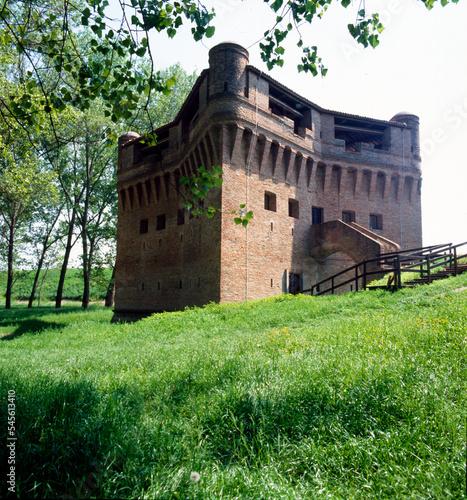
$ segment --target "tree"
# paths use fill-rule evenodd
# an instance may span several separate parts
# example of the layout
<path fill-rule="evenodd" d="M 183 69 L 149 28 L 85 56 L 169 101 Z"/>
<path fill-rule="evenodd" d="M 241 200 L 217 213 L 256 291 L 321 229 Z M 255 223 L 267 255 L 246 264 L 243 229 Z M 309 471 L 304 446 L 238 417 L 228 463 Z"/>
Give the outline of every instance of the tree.
<path fill-rule="evenodd" d="M 36 270 L 28 303 L 28 308 L 32 308 L 38 286 L 39 284 L 39 292 L 38 305 L 40 305 L 40 292 L 45 276 L 40 280 L 41 270 L 45 263 L 47 270 L 51 262 L 47 258 L 47 254 L 57 243 L 60 239 L 60 234 L 58 230 L 58 225 L 59 219 L 62 213 L 63 206 L 54 203 L 55 200 L 50 200 L 46 199 L 35 222 L 31 226 L 25 237 L 26 243 L 34 248 L 34 256 L 37 260 L 33 267 Z M 56 261 L 56 256 L 51 259 Z"/>
<path fill-rule="evenodd" d="M 78 205 L 78 221 L 81 229 L 83 273 L 84 284 L 82 306 L 87 309 L 90 299 L 90 282 L 95 253 L 100 240 L 105 238 L 106 234 L 105 226 L 112 211 L 112 206 L 115 206 L 117 201 L 115 172 L 116 166 L 115 149 L 108 140 L 99 140 L 102 135 L 102 124 L 85 120 L 84 136 L 84 158 L 81 159 L 82 165 L 81 169 L 85 177 L 83 184 L 84 188 L 82 203 Z"/>
<path fill-rule="evenodd" d="M 0 213 L 8 230 L 7 239 L 8 243 L 7 272 L 6 309 L 11 308 L 11 299 L 13 280 L 13 267 L 16 238 L 18 231 L 31 220 L 40 209 L 41 201 L 45 199 L 53 200 L 56 193 L 54 182 L 54 176 L 50 173 L 44 172 L 37 160 L 31 153 L 24 140 L 17 137 L 14 143 L 3 145 L 0 149 Z"/>
<path fill-rule="evenodd" d="M 171 88 L 169 93 L 152 93 L 150 100 L 142 99 L 140 108 L 135 116 L 128 122 L 128 126 L 140 131 L 151 131 L 159 127 L 168 123 L 174 119 L 184 103 L 186 98 L 196 82 L 198 75 L 195 73 L 188 75 L 179 62 L 165 69 L 160 71 L 161 78 L 165 80 L 174 79 L 175 82 Z M 150 64 L 147 59 L 143 61 L 143 66 L 149 68 Z"/>

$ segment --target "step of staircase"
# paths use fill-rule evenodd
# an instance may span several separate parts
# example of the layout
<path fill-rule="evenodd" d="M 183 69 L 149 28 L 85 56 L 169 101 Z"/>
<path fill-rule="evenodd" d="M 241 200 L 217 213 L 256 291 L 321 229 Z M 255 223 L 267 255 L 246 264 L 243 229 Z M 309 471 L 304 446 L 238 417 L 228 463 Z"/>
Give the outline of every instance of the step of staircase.
<path fill-rule="evenodd" d="M 456 271 L 454 267 L 449 267 L 431 274 L 430 281 L 446 278 L 454 275 Z M 418 278 L 404 283 L 403 286 L 409 287 L 413 287 L 414 285 L 425 284 L 429 282 L 427 276 L 422 278 Z M 461 274 L 467 271 L 467 264 L 457 264 L 457 274 Z"/>
<path fill-rule="evenodd" d="M 422 278 L 418 279 L 416 279 L 411 281 L 405 282 L 402 285 L 402 286 L 407 287 L 412 287 L 416 285 L 424 284 L 428 283 L 428 279 Z"/>
<path fill-rule="evenodd" d="M 457 267 L 457 274 L 462 273 L 467 271 L 467 264 L 458 264 Z M 454 266 L 446 268 L 446 271 L 448 271 L 454 274 L 455 270 Z"/>

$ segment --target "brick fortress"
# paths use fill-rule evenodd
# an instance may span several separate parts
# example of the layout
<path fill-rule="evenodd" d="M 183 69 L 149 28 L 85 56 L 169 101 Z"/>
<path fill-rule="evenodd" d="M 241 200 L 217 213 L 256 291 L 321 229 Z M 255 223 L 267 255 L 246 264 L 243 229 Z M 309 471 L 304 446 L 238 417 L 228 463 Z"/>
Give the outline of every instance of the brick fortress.
<path fill-rule="evenodd" d="M 422 245 L 420 188 L 421 180 L 418 116 L 402 112 L 387 121 L 327 110 L 298 95 L 249 64 L 248 50 L 234 43 L 222 43 L 209 51 L 209 68 L 203 71 L 174 121 L 156 130 L 158 141 L 157 146 L 149 146 L 134 132 L 125 133 L 119 140 L 118 181 L 119 199 L 117 241 L 115 319 L 130 320 L 158 311 L 182 309 L 187 306 L 261 298 L 305 288 L 351 265 L 384 252 L 418 247 Z M 213 219 L 192 217 L 177 192 L 185 189 L 178 180 L 202 167 L 219 166 L 223 168 L 223 186 L 209 191 L 204 204 L 216 204 L 220 209 Z M 254 215 L 247 229 L 234 223 L 232 212 L 245 202 Z"/>

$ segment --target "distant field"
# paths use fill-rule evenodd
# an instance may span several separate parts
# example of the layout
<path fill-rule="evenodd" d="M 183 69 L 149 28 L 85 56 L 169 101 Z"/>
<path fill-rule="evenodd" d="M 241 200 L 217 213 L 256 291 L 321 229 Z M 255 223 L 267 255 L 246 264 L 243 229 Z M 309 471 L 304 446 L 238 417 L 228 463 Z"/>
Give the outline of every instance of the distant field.
<path fill-rule="evenodd" d="M 38 498 L 246 499 L 466 499 L 467 276 L 458 276 L 426 286 L 395 292 L 376 291 L 324 297 L 284 296 L 239 304 L 211 305 L 175 313 L 162 313 L 133 324 L 110 324 L 111 311 L 95 305 L 87 310 L 68 305 L 57 311 L 51 307 L 0 311 L 0 415 L 2 443 L 6 443 L 8 390 L 15 393 L 16 481 L 19 497 Z"/>
<path fill-rule="evenodd" d="M 68 269 L 65 280 L 63 295 L 63 300 L 81 300 L 83 291 L 83 278 L 81 269 Z M 35 274 L 35 271 L 18 271 L 15 275 L 15 281 L 13 287 L 13 299 L 21 301 L 27 301 L 30 295 Z M 91 288 L 90 292 L 92 300 L 104 300 L 107 288 L 112 272 L 110 268 L 105 268 L 94 273 L 91 283 Z M 60 269 L 51 269 L 46 274 L 41 292 L 41 301 L 55 301 L 60 273 Z M 6 272 L 0 272 L 0 297 L 3 298 L 6 290 L 7 278 Z M 45 271 L 41 271 L 41 279 L 44 275 Z M 37 302 L 38 293 L 37 291 L 35 305 Z"/>

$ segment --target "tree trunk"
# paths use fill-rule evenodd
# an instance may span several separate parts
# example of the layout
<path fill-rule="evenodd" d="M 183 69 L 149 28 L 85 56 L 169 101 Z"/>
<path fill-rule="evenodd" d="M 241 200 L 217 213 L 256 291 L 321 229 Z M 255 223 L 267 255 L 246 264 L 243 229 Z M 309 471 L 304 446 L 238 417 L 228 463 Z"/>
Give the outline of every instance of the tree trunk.
<path fill-rule="evenodd" d="M 90 274 L 88 253 L 87 234 L 86 226 L 84 224 L 82 233 L 83 245 L 83 277 L 84 285 L 83 289 L 82 308 L 89 308 L 90 296 Z"/>
<path fill-rule="evenodd" d="M 38 281 L 40 276 L 40 272 L 42 267 L 43 262 L 43 258 L 42 255 L 39 261 L 35 276 L 30 295 L 28 303 L 28 308 L 32 308 L 33 307 L 33 303 L 35 296 Z"/>
<path fill-rule="evenodd" d="M 43 247 L 39 261 L 37 270 L 35 276 L 28 304 L 28 308 L 32 308 L 35 295 L 38 281 L 40 276 L 40 272 L 42 268 L 45 256 L 45 255 L 47 251 L 48 235 L 43 245 Z"/>
<path fill-rule="evenodd" d="M 49 241 L 54 228 L 60 216 L 61 208 L 60 208 L 54 221 L 50 226 L 43 242 L 43 246 L 36 273 L 29 300 L 28 304 L 28 308 L 32 308 L 37 286 L 40 276 L 40 272 L 42 268 L 45 258 L 47 252 L 52 244 L 52 242 L 49 246 Z M 40 304 L 40 291 L 39 293 L 38 307 Z M 41 283 L 41 289 L 45 278 L 44 276 Z M 46 270 L 45 275 L 47 275 L 48 265 Z"/>
<path fill-rule="evenodd" d="M 64 259 L 62 265 L 59 281 L 56 298 L 56 308 L 61 308 L 62 297 L 63 293 L 64 284 L 67 268 L 72 247 L 72 241 L 73 235 L 76 216 L 76 209 L 77 208 L 73 207 L 72 216 L 69 226 L 66 246 Z"/>
<path fill-rule="evenodd" d="M 8 260 L 7 283 L 7 287 L 5 297 L 6 298 L 5 305 L 6 310 L 11 308 L 11 300 L 13 280 L 13 267 L 14 245 L 14 241 L 16 221 L 16 217 L 13 216 L 10 223 L 9 232 Z"/>
<path fill-rule="evenodd" d="M 84 285 L 83 289 L 82 308 L 89 308 L 90 296 L 90 261 L 89 256 L 87 226 L 90 192 L 90 177 L 91 173 L 90 169 L 89 148 L 89 137 L 87 133 L 86 138 L 85 154 L 86 152 L 86 171 L 87 175 L 86 180 L 86 185 L 84 205 L 83 213 L 81 219 L 82 240 L 83 246 L 83 277 Z"/>
<path fill-rule="evenodd" d="M 114 265 L 112 272 L 111 278 L 109 282 L 105 301 L 105 307 L 111 307 L 114 305 L 115 293 L 115 267 Z"/>
<path fill-rule="evenodd" d="M 47 267 L 42 278 L 38 293 L 38 307 L 40 306 L 41 300 L 41 293 L 43 285 L 49 269 L 48 265 Z"/>

